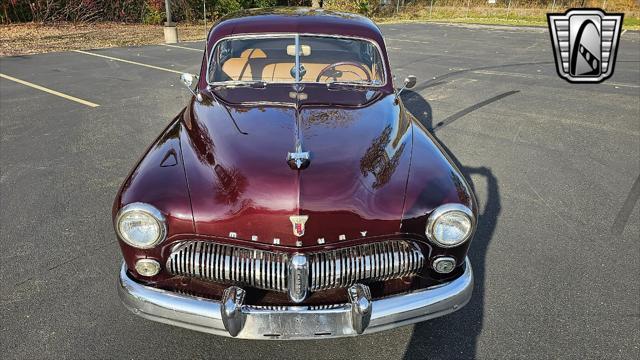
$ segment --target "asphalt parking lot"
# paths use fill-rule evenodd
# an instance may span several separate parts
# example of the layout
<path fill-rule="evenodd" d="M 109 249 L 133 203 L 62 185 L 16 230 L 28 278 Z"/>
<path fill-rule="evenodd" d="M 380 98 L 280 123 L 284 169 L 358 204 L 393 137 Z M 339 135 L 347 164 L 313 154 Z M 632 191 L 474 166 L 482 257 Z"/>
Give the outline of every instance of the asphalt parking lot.
<path fill-rule="evenodd" d="M 640 96 L 640 33 L 623 33 L 614 76 L 602 85 L 572 85 L 557 77 L 547 29 L 408 24 L 383 26 L 394 75 L 400 80 L 408 74 L 418 75 L 418 86 L 402 96 L 408 107 L 450 151 L 476 189 L 481 208 L 479 228 L 469 255 L 477 278 L 471 303 L 456 313 L 424 323 L 357 338 L 294 342 L 256 342 L 217 337 L 144 320 L 124 310 L 115 291 L 121 257 L 111 224 L 111 206 L 117 188 L 143 151 L 186 103 L 190 95 L 178 82 L 178 72 L 199 72 L 203 42 L 58 53 L 0 58 L 0 73 L 60 93 L 54 94 L 5 78 L 0 79 L 0 177 L 1 195 L 0 262 L 1 358 L 132 358 L 341 359 L 350 358 L 385 359 L 640 358 Z"/>

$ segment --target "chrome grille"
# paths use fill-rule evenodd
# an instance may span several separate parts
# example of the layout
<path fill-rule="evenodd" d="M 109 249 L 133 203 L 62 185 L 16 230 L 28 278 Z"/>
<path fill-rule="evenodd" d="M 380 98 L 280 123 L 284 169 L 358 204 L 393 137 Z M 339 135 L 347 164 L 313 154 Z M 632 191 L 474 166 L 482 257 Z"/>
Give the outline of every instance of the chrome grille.
<path fill-rule="evenodd" d="M 173 275 L 189 276 L 218 282 L 243 284 L 258 288 L 283 292 L 287 290 L 286 281 L 288 254 L 264 251 L 209 242 L 195 241 L 190 241 L 181 244 L 173 250 L 167 262 L 167 269 Z"/>
<path fill-rule="evenodd" d="M 418 246 L 414 243 L 399 240 L 367 244 L 325 252 L 321 252 L 309 254 L 310 274 L 310 290 L 314 291 L 340 287 L 346 287 L 361 281 L 386 280 L 415 275 L 422 267 L 424 263 L 424 257 Z"/>
<path fill-rule="evenodd" d="M 174 248 L 167 261 L 166 267 L 169 273 L 176 275 L 194 277 L 217 282 L 240 284 L 262 289 L 284 292 L 288 289 L 287 285 L 289 254 L 282 252 L 273 252 L 203 241 L 186 241 Z M 414 275 L 424 267 L 424 256 L 416 243 L 402 240 L 391 240 L 334 250 L 311 253 L 307 254 L 309 269 L 309 290 L 313 291 L 352 286 L 355 282 L 387 280 Z"/>
<path fill-rule="evenodd" d="M 258 310 L 281 311 L 291 310 L 291 306 L 273 305 L 243 305 L 249 309 Z M 311 310 L 325 310 L 340 309 L 347 305 L 346 303 L 344 304 L 338 304 L 316 305 L 306 306 L 306 309 Z"/>

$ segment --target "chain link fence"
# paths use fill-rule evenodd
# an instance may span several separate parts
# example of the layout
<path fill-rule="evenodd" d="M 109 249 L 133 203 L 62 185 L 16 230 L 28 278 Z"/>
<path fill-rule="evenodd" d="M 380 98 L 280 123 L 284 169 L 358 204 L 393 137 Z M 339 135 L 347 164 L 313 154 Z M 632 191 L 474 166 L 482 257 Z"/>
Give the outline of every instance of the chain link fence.
<path fill-rule="evenodd" d="M 434 20 L 451 21 L 469 19 L 476 19 L 480 22 L 490 22 L 497 19 L 508 20 L 515 23 L 521 22 L 532 23 L 546 23 L 546 14 L 550 12 L 563 12 L 571 8 L 601 8 L 608 12 L 625 12 L 625 24 L 630 20 L 634 25 L 638 25 L 638 18 L 640 14 L 640 0 L 634 0 L 324 0 L 324 7 L 328 8 L 360 13 L 381 20 L 388 18 L 404 20 Z"/>

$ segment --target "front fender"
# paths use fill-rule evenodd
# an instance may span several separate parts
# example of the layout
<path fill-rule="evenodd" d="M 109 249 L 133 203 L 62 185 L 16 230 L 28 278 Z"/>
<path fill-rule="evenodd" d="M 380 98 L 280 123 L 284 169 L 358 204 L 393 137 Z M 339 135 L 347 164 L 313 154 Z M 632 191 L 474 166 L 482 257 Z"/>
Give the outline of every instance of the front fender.
<path fill-rule="evenodd" d="M 449 203 L 456 203 L 464 205 L 471 209 L 477 219 L 477 204 L 474 192 L 460 171 L 446 153 L 435 138 L 420 124 L 418 120 L 412 117 L 413 136 L 413 145 L 410 171 L 406 193 L 401 232 L 416 234 L 428 241 L 425 233 L 427 218 L 438 206 Z M 463 264 L 470 242 L 466 241 L 463 245 L 453 248 L 442 248 L 432 245 L 432 258 L 441 255 L 454 256 L 459 264 Z"/>
<path fill-rule="evenodd" d="M 114 201 L 112 215 L 114 222 L 119 209 L 128 204 L 136 202 L 141 202 L 149 204 L 157 208 L 165 216 L 167 224 L 167 239 L 177 234 L 194 233 L 194 225 L 189 192 L 182 159 L 181 142 L 180 138 L 185 131 L 182 119 L 184 111 L 175 118 L 147 150 L 123 183 Z M 128 267 L 132 269 L 137 259 L 144 258 L 161 258 L 160 251 L 162 247 L 143 250 L 134 248 L 119 239 L 119 243 Z"/>

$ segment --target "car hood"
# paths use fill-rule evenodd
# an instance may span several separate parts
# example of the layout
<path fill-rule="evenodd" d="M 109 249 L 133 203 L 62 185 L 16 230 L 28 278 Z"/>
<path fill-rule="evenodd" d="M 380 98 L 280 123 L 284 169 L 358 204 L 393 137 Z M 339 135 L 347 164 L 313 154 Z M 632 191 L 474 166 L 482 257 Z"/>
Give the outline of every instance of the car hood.
<path fill-rule="evenodd" d="M 237 104 L 206 98 L 201 102 L 193 102 L 184 114 L 187 131 L 182 135 L 182 155 L 190 193 L 196 233 L 203 236 L 226 237 L 272 245 L 291 247 L 306 247 L 343 242 L 399 232 L 411 154 L 411 127 L 392 94 L 368 94 L 369 100 L 341 104 L 329 107 L 300 101 L 294 106 L 261 102 Z M 293 170 L 287 163 L 287 153 L 295 151 L 297 142 L 301 143 L 304 151 L 310 152 L 310 165 L 302 170 Z M 307 215 L 303 236 L 295 235 L 290 216 Z M 340 92 L 332 94 L 340 99 Z"/>

